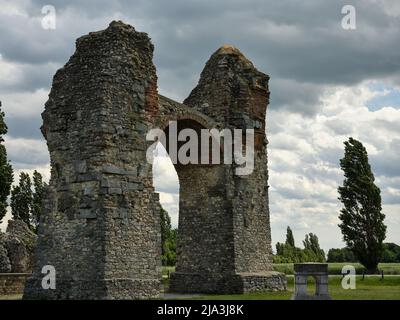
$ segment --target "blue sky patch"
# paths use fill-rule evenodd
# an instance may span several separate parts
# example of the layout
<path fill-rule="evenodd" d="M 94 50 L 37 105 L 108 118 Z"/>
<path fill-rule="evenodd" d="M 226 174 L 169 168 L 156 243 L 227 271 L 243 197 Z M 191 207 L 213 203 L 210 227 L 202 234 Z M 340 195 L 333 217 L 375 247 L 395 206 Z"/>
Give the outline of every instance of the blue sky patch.
<path fill-rule="evenodd" d="M 369 110 L 374 111 L 378 110 L 384 107 L 393 107 L 400 110 L 400 90 L 392 87 L 386 87 L 383 85 L 378 83 L 370 86 L 370 88 L 380 93 L 378 95 L 370 99 L 366 102 L 366 106 L 367 106 Z"/>

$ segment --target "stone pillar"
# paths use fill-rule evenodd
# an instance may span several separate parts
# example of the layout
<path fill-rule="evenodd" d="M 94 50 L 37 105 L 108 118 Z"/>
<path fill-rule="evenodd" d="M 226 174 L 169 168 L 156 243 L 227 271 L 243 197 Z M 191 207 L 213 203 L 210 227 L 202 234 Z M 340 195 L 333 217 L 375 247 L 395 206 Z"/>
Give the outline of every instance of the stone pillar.
<path fill-rule="evenodd" d="M 120 299 L 158 297 L 161 287 L 161 245 L 158 197 L 152 186 L 152 167 L 146 160 L 147 143 L 145 138 L 148 128 L 152 126 L 152 119 L 158 112 L 157 78 L 152 60 L 153 47 L 146 33 L 136 32 L 134 28 L 119 22 L 112 22 L 106 30 L 91 33 L 78 39 L 76 43 L 76 51 L 65 66 L 59 70 L 54 77 L 52 89 L 44 111 L 42 131 L 47 141 L 51 160 L 51 178 L 39 227 L 39 234 L 34 273 L 26 284 L 24 299 Z M 44 265 L 53 265 L 56 271 L 56 289 L 44 290 L 41 285 L 42 275 L 41 270 Z"/>
<path fill-rule="evenodd" d="M 267 142 L 265 131 L 265 119 L 267 106 L 269 101 L 268 76 L 258 71 L 248 59 L 237 49 L 231 46 L 223 46 L 212 55 L 201 74 L 199 82 L 184 103 L 188 106 L 212 118 L 217 124 L 217 129 L 243 129 L 254 129 L 255 155 L 255 165 L 251 174 L 240 176 L 236 174 L 237 165 L 224 164 L 190 169 L 190 175 L 177 169 L 180 180 L 181 195 L 176 273 L 171 276 L 170 288 L 174 291 L 185 292 L 236 293 L 264 290 L 281 290 L 286 288 L 286 279 L 284 275 L 272 271 L 272 258 L 268 195 Z M 187 196 L 182 198 L 182 192 L 193 192 L 198 189 L 209 198 L 197 201 L 186 202 Z M 190 258 L 193 254 L 192 248 L 196 248 L 196 253 L 199 263 L 194 263 Z M 199 173 L 197 183 L 193 184 L 196 169 Z"/>
<path fill-rule="evenodd" d="M 328 265 L 321 263 L 300 263 L 298 264 L 294 264 L 295 291 L 292 297 L 292 300 L 331 300 L 328 289 Z M 316 290 L 315 295 L 311 295 L 307 293 L 307 278 L 311 276 L 314 277 L 316 285 Z"/>

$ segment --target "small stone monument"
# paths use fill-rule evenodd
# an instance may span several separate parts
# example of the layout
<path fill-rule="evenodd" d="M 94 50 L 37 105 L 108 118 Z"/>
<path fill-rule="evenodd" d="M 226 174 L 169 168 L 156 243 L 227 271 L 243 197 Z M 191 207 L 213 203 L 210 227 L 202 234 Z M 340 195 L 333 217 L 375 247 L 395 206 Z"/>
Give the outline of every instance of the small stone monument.
<path fill-rule="evenodd" d="M 328 265 L 325 263 L 298 263 L 294 265 L 294 271 L 295 291 L 292 297 L 292 300 L 330 300 L 332 299 L 328 291 Z M 314 295 L 307 294 L 307 277 L 312 276 L 315 280 L 316 286 L 316 290 Z"/>

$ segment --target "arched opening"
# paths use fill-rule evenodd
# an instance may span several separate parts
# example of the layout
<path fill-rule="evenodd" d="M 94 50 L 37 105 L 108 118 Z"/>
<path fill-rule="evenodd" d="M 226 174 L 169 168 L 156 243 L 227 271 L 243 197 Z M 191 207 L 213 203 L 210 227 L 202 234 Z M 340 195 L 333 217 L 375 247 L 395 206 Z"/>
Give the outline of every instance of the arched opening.
<path fill-rule="evenodd" d="M 153 183 L 156 192 L 160 193 L 160 202 L 162 206 L 170 215 L 172 227 L 177 229 L 178 225 L 179 201 L 179 181 L 177 173 L 173 164 L 164 146 L 160 143 L 158 143 L 154 151 L 153 170 Z"/>
<path fill-rule="evenodd" d="M 160 204 L 163 210 L 160 215 L 161 221 L 161 234 L 162 246 L 161 250 L 163 269 L 164 275 L 168 276 L 173 269 L 176 263 L 176 249 L 178 222 L 179 206 L 179 180 L 173 164 L 167 152 L 162 144 L 158 143 L 154 151 L 153 166 L 153 185 L 156 191 L 159 195 Z"/>
<path fill-rule="evenodd" d="M 199 292 L 201 285 L 199 278 L 205 277 L 210 280 L 210 273 L 220 275 L 226 271 L 232 269 L 233 260 L 233 251 L 225 244 L 232 240 L 232 224 L 228 218 L 230 205 L 225 194 L 225 166 L 220 164 L 183 164 L 179 162 L 172 164 L 171 159 L 171 151 L 169 143 L 169 124 L 164 130 L 166 134 L 167 142 L 165 146 L 157 145 L 153 165 L 153 181 L 156 191 L 160 193 L 160 202 L 164 209 L 168 211 L 171 217 L 173 227 L 178 227 L 176 266 L 176 272 L 171 280 L 170 287 L 171 291 L 189 291 L 191 286 Z M 197 133 L 198 141 L 198 155 L 201 156 L 201 129 L 206 129 L 201 124 L 191 119 L 177 120 L 177 133 L 184 129 L 192 129 Z M 206 291 L 215 290 L 210 285 L 217 286 L 218 279 L 204 284 Z M 177 141 L 177 151 L 181 148 L 190 138 L 185 141 Z M 185 290 L 179 287 L 184 284 L 186 286 Z"/>
<path fill-rule="evenodd" d="M 307 279 L 307 294 L 312 296 L 316 295 L 316 280 L 314 276 L 308 276 Z"/>

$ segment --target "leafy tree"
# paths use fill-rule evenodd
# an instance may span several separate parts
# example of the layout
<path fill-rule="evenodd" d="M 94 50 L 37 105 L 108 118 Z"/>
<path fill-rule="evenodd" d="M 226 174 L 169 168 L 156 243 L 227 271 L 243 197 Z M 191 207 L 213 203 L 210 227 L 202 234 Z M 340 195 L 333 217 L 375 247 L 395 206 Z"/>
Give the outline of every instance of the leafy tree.
<path fill-rule="evenodd" d="M 327 261 L 330 262 L 357 262 L 357 260 L 354 255 L 352 251 L 348 248 L 333 248 L 328 251 L 328 257 Z"/>
<path fill-rule="evenodd" d="M 400 261 L 400 246 L 396 244 L 392 243 L 384 243 L 383 246 L 384 249 L 382 257 L 381 262 L 390 263 L 399 263 Z"/>
<path fill-rule="evenodd" d="M 171 221 L 167 211 L 166 212 L 162 207 L 160 211 L 161 225 L 161 229 L 162 251 L 162 265 L 175 265 L 176 261 L 176 251 L 177 233 L 177 229 L 172 229 L 171 225 Z"/>
<path fill-rule="evenodd" d="M 307 256 L 317 262 L 325 262 L 325 255 L 324 251 L 320 248 L 319 241 L 317 235 L 313 234 L 314 233 L 310 233 L 305 236 L 305 241 L 304 239 L 303 244 L 305 249 L 304 250 Z"/>
<path fill-rule="evenodd" d="M 290 227 L 288 226 L 287 228 L 286 241 L 285 243 L 290 246 L 295 247 L 295 243 L 293 233 Z"/>
<path fill-rule="evenodd" d="M 370 272 L 376 272 L 378 264 L 381 258 L 383 251 L 383 241 L 386 236 L 386 227 L 383 221 L 385 216 L 381 211 L 381 199 L 380 190 L 374 183 L 375 179 L 368 161 L 368 155 L 366 150 L 362 143 L 350 137 L 349 140 L 344 142 L 345 146 L 345 152 L 344 157 L 340 161 L 340 165 L 345 177 L 343 185 L 338 188 L 339 198 L 344 206 L 341 210 L 339 217 L 342 222 L 339 226 L 342 232 L 344 240 L 359 261 Z"/>
<path fill-rule="evenodd" d="M 163 245 L 170 236 L 171 228 L 171 220 L 169 216 L 167 211 L 162 208 L 160 210 L 161 232 L 161 239 Z"/>
<path fill-rule="evenodd" d="M 176 253 L 177 233 L 177 229 L 172 229 L 171 232 L 170 236 L 166 241 L 164 245 L 165 247 L 165 252 L 162 258 L 163 264 L 164 265 L 170 266 L 174 266 L 176 263 Z"/>
<path fill-rule="evenodd" d="M 42 204 L 44 193 L 46 187 L 46 183 L 43 182 L 43 179 L 41 174 L 35 170 L 33 174 L 33 184 L 34 192 L 32 197 L 31 218 L 32 225 L 35 230 L 37 230 L 37 228 L 42 210 Z"/>
<path fill-rule="evenodd" d="M 342 249 L 338 248 L 330 248 L 328 252 L 328 257 L 327 261 L 330 262 L 345 262 L 343 255 Z"/>
<path fill-rule="evenodd" d="M 293 233 L 290 227 L 288 226 L 287 228 L 286 239 L 285 243 L 276 243 L 276 246 L 277 256 L 274 261 L 276 263 L 286 263 L 297 262 L 299 255 L 298 248 L 295 247 L 295 243 Z"/>
<path fill-rule="evenodd" d="M 41 174 L 35 170 L 33 174 L 33 186 L 32 181 L 28 173 L 21 172 L 18 186 L 13 186 L 11 193 L 11 206 L 13 219 L 18 219 L 23 221 L 36 233 L 42 209 L 42 201 L 45 189 L 47 184 L 43 182 L 43 179 Z"/>
<path fill-rule="evenodd" d="M 325 254 L 323 250 L 319 246 L 318 238 L 315 234 L 311 233 L 306 236 L 303 242 L 305 248 L 303 249 L 294 246 L 295 242 L 291 228 L 287 226 L 286 243 L 276 243 L 276 254 L 273 258 L 273 263 L 289 263 L 312 262 L 325 262 Z"/>
<path fill-rule="evenodd" d="M 279 242 L 277 242 L 276 245 L 276 255 L 282 256 L 284 249 L 283 251 L 284 244 L 283 244 Z"/>
<path fill-rule="evenodd" d="M 3 135 L 7 134 L 8 130 L 7 126 L 4 120 L 5 115 L 1 108 L 1 101 L 0 103 L 0 224 L 6 214 L 7 210 L 8 202 L 7 204 L 7 199 L 10 193 L 11 187 L 13 180 L 13 171 L 12 167 L 10 163 L 7 159 L 7 154 L 5 146 L 3 144 L 4 140 Z"/>
<path fill-rule="evenodd" d="M 286 243 L 279 243 L 279 241 L 276 245 L 276 249 L 277 253 L 273 258 L 274 263 L 289 263 L 298 262 L 298 257 L 299 257 L 297 249 L 300 249 L 298 248 L 292 247 L 292 246 Z"/>
<path fill-rule="evenodd" d="M 21 172 L 20 176 L 19 185 L 12 188 L 11 195 L 11 207 L 13 219 L 20 220 L 24 221 L 27 225 L 31 227 L 30 214 L 32 206 L 33 197 L 31 180 L 28 173 Z"/>

